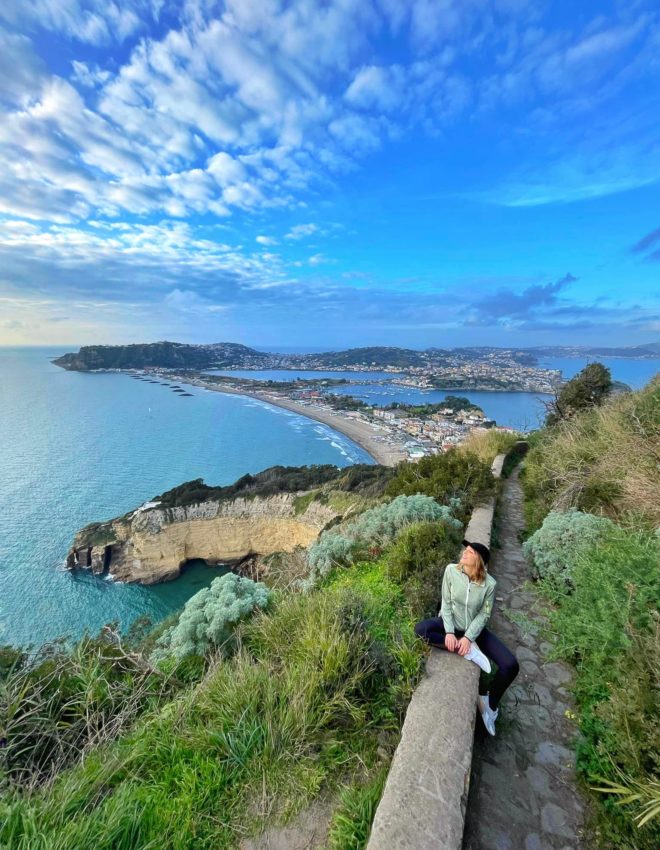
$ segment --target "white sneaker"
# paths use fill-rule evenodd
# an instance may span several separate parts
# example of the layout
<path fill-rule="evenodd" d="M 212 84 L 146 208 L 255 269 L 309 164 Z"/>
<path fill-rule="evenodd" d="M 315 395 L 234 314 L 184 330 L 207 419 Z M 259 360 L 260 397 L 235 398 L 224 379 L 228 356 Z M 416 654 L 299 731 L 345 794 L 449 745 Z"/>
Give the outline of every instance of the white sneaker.
<path fill-rule="evenodd" d="M 495 736 L 495 722 L 498 716 L 498 710 L 491 710 L 489 703 L 488 695 L 478 695 L 478 704 L 479 708 L 485 728 L 491 736 Z"/>
<path fill-rule="evenodd" d="M 467 660 L 471 661 L 481 668 L 484 672 L 489 673 L 491 672 L 491 665 L 489 660 L 473 640 L 470 651 L 463 657 Z"/>

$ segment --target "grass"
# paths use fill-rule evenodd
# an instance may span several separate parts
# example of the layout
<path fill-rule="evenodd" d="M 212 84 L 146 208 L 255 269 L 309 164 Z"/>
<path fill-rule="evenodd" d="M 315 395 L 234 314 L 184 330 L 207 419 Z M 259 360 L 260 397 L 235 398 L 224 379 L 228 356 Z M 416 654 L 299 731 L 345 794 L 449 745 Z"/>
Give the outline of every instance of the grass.
<path fill-rule="evenodd" d="M 386 765 L 377 770 L 367 782 L 359 781 L 343 788 L 340 794 L 340 802 L 331 822 L 328 843 L 328 850 L 363 850 L 366 846 L 371 825 L 386 782 L 388 770 Z"/>
<path fill-rule="evenodd" d="M 573 507 L 608 517 L 616 521 L 652 530 L 660 524 L 660 501 L 657 496 L 660 483 L 660 374 L 641 390 L 612 397 L 600 407 L 581 413 L 553 428 L 545 429 L 536 437 L 524 463 L 525 512 L 529 534 L 539 528 L 545 516 L 551 509 L 564 510 Z"/>
<path fill-rule="evenodd" d="M 461 453 L 471 452 L 485 462 L 491 464 L 498 454 L 510 452 L 521 437 L 517 434 L 501 431 L 489 430 L 487 431 L 472 431 L 465 440 L 458 448 Z"/>
<path fill-rule="evenodd" d="M 315 490 L 300 496 L 295 497 L 293 505 L 294 511 L 294 515 L 298 516 L 304 513 L 309 507 L 312 502 L 316 500 L 321 501 L 323 494 L 321 490 Z"/>
<path fill-rule="evenodd" d="M 345 516 L 349 515 L 374 506 L 377 504 L 377 500 L 373 498 L 366 498 L 342 491 L 333 490 L 328 493 L 328 498 L 327 503 L 332 509 Z"/>
<path fill-rule="evenodd" d="M 378 741 L 395 739 L 419 674 L 421 653 L 401 588 L 388 577 L 384 562 L 360 564 L 332 578 L 313 594 L 281 597 L 273 612 L 256 616 L 238 631 L 238 650 L 233 658 L 213 663 L 201 682 L 180 692 L 173 700 L 143 718 L 115 742 L 91 751 L 81 764 L 63 772 L 47 790 L 29 793 L 5 793 L 0 810 L 0 845 L 17 850 L 130 850 L 236 847 L 240 837 L 258 832 L 265 824 L 290 819 L 324 790 L 365 769 L 376 776 L 383 763 Z M 353 821 L 355 836 L 362 834 L 376 794 L 375 785 L 372 796 L 345 792 L 333 828 L 336 834 Z"/>
<path fill-rule="evenodd" d="M 328 506 L 338 514 L 343 515 L 351 514 L 365 508 L 376 504 L 376 499 L 363 497 L 355 493 L 339 490 L 324 490 L 318 489 L 294 498 L 294 514 L 298 516 L 304 513 L 314 501 Z"/>

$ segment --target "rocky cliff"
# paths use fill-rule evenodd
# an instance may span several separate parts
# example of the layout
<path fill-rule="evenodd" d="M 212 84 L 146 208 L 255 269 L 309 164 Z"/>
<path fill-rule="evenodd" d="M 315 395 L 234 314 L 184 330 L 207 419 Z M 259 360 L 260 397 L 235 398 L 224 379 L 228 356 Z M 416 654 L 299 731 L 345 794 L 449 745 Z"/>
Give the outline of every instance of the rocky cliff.
<path fill-rule="evenodd" d="M 230 500 L 213 500 L 177 507 L 164 507 L 158 502 L 147 503 L 129 514 L 104 523 L 94 523 L 78 532 L 67 558 L 67 568 L 86 568 L 97 574 L 108 574 L 121 581 L 151 584 L 176 578 L 186 562 L 192 559 L 203 559 L 211 563 L 238 562 L 250 554 L 266 555 L 278 551 L 290 551 L 299 546 L 309 546 L 327 523 L 338 515 L 338 511 L 320 501 L 304 497 L 305 492 L 288 492 L 262 497 L 240 497 Z"/>

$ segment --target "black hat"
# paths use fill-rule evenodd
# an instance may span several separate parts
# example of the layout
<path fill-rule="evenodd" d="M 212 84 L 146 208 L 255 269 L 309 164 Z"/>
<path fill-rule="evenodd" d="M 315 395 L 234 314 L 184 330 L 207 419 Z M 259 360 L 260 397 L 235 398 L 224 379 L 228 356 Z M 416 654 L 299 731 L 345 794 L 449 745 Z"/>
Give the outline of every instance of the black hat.
<path fill-rule="evenodd" d="M 488 547 L 478 542 L 474 542 L 468 541 L 464 539 L 461 544 L 466 547 L 469 546 L 473 549 L 480 554 L 485 564 L 488 564 L 490 557 L 490 551 Z"/>

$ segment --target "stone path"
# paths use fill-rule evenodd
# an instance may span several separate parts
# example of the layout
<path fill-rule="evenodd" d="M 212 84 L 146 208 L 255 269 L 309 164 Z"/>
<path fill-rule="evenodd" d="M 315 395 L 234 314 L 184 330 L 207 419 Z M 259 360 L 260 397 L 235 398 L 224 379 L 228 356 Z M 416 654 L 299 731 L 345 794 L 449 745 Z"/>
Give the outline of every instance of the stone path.
<path fill-rule="evenodd" d="M 516 654 L 521 668 L 520 673 L 501 701 L 496 738 L 487 734 L 478 715 L 471 782 L 462 850 L 586 850 L 583 826 L 586 805 L 577 787 L 572 743 L 577 727 L 564 714 L 572 708 L 568 685 L 572 676 L 570 666 L 544 660 L 551 646 L 525 625 L 516 625 L 505 613 L 521 612 L 541 623 L 543 616 L 538 612 L 536 595 L 521 588 L 530 574 L 518 540 L 518 531 L 524 528 L 521 487 L 518 468 L 504 481 L 500 507 L 499 548 L 493 548 L 491 569 L 497 580 L 496 603 L 489 626 Z"/>

